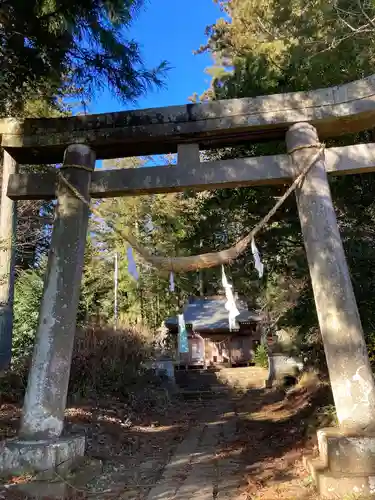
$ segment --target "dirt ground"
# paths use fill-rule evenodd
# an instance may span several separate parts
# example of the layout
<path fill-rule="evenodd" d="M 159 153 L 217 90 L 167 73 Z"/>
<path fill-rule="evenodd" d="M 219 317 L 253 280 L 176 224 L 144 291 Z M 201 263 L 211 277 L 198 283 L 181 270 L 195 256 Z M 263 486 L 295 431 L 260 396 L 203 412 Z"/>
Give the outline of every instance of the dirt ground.
<path fill-rule="evenodd" d="M 316 453 L 315 431 L 309 436 L 307 431 L 314 421 L 314 409 L 321 399 L 320 390 L 295 389 L 286 395 L 284 390 L 264 390 L 265 371 L 255 368 L 240 368 L 221 373 L 218 377 L 218 384 L 224 389 L 205 398 L 172 399 L 166 402 L 163 409 L 157 408 L 129 417 L 127 405 L 117 400 L 96 403 L 88 402 L 69 408 L 66 414 L 67 432 L 84 433 L 87 437 L 87 456 L 98 464 L 102 464 L 102 469 L 82 488 L 77 488 L 72 498 L 83 498 L 151 500 L 272 500 L 309 500 L 317 498 L 310 478 L 302 466 L 302 456 Z M 3 405 L 0 410 L 0 439 L 15 435 L 20 412 L 16 405 Z M 0 499 L 13 498 L 7 495 L 7 490 L 1 490 Z"/>

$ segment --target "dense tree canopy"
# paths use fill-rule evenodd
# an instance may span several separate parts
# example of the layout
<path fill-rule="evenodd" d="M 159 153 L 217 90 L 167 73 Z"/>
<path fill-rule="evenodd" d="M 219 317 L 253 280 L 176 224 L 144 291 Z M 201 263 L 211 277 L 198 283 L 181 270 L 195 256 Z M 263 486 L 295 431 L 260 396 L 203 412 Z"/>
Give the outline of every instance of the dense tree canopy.
<path fill-rule="evenodd" d="M 346 82 L 372 73 L 374 69 L 375 44 L 373 40 L 375 12 L 375 4 L 371 1 L 352 2 L 347 0 L 315 0 L 311 2 L 282 0 L 220 0 L 220 5 L 226 16 L 207 28 L 208 42 L 197 52 L 208 51 L 214 55 L 216 65 L 208 70 L 213 76 L 211 89 L 209 95 L 222 98 L 228 94 L 245 95 L 249 96 L 273 92 L 277 93 L 296 90 L 302 90 L 329 86 Z"/>
<path fill-rule="evenodd" d="M 3 0 L 0 4 L 0 55 L 2 62 L 2 68 L 0 76 L 0 113 L 11 114 L 23 109 L 23 105 L 31 96 L 56 101 L 60 95 L 79 94 L 83 98 L 90 99 L 95 91 L 108 86 L 120 100 L 134 100 L 153 84 L 161 84 L 165 63 L 156 68 L 148 69 L 144 67 L 137 42 L 126 39 L 126 31 L 141 5 L 143 0 L 85 0 L 81 1 L 67 0 Z"/>

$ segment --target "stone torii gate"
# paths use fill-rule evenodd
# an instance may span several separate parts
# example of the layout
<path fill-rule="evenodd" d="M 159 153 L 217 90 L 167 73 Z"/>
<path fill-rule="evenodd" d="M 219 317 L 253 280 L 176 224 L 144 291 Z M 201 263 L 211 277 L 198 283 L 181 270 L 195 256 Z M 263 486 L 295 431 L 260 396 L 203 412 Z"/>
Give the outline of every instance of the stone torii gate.
<path fill-rule="evenodd" d="M 12 201 L 29 199 L 58 199 L 33 360 L 25 399 L 21 428 L 17 439 L 6 442 L 0 455 L 0 470 L 12 473 L 26 469 L 45 470 L 71 465 L 74 459 L 84 453 L 84 437 L 61 437 L 69 377 L 89 210 L 59 179 L 57 173 L 17 174 L 17 164 L 63 163 L 65 177 L 86 199 L 182 191 L 186 189 L 198 190 L 285 183 L 296 177 L 313 153 L 320 148 L 320 140 L 373 128 L 375 121 L 375 75 L 366 79 L 329 89 L 146 110 L 52 119 L 1 120 L 0 125 L 1 146 L 4 152 L 5 187 L 2 192 L 1 215 L 11 220 Z M 375 496 L 375 385 L 331 197 L 327 175 L 342 175 L 375 171 L 375 143 L 325 149 L 295 192 L 319 321 L 340 428 L 319 432 L 321 459 L 310 465 L 321 491 L 328 499 L 352 491 Z M 252 141 L 256 142 L 286 138 L 287 154 L 200 163 L 198 150 L 207 150 Z M 95 159 L 113 158 L 178 151 L 178 166 L 94 172 Z M 9 223 L 7 233 L 0 236 L 9 242 L 12 228 Z M 8 257 L 6 264 L 11 270 L 11 261 Z M 4 254 L 12 255 L 10 246 Z"/>

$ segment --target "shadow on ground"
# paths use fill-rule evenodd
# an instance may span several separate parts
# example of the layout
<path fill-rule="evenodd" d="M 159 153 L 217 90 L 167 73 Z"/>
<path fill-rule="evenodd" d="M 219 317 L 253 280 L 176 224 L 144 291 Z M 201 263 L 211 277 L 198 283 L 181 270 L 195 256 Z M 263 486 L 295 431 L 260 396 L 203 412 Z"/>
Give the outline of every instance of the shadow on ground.
<path fill-rule="evenodd" d="M 191 387 L 183 376 L 182 393 L 168 397 L 163 387 L 153 404 L 149 400 L 143 409 L 134 414 L 134 402 L 115 399 L 82 402 L 71 407 L 66 412 L 66 433 L 84 433 L 87 437 L 87 455 L 103 462 L 103 473 L 87 485 L 87 497 L 146 500 L 196 500 L 305 499 L 316 498 L 307 474 L 302 467 L 302 454 L 314 454 L 316 421 L 315 409 L 331 401 L 327 386 L 293 389 L 287 393 L 283 390 L 264 390 L 265 371 L 255 368 L 234 369 L 213 374 L 199 381 L 199 374 L 193 374 Z M 1 438 L 14 435 L 20 413 L 16 405 L 3 405 L 0 414 Z"/>

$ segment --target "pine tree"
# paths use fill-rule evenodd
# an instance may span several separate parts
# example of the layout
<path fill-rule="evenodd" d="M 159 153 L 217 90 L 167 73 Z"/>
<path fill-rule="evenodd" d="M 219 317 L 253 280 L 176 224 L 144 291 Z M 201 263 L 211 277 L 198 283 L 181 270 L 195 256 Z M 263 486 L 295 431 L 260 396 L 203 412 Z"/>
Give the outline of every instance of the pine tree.
<path fill-rule="evenodd" d="M 2 67 L 0 75 L 0 116 L 12 114 L 23 109 L 26 101 L 32 96 L 55 102 L 59 95 L 78 94 L 87 99 L 91 98 L 96 91 L 108 87 L 121 101 L 135 100 L 154 84 L 160 85 L 166 65 L 162 62 L 157 68 L 148 69 L 143 65 L 138 44 L 133 40 L 126 39 L 126 31 L 135 15 L 142 5 L 142 0 L 84 0 L 79 2 L 71 0 L 6 0 L 0 3 L 0 57 L 2 61 Z"/>

